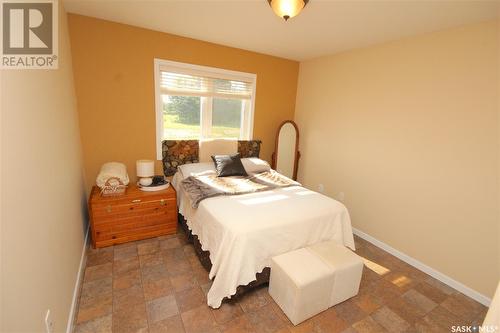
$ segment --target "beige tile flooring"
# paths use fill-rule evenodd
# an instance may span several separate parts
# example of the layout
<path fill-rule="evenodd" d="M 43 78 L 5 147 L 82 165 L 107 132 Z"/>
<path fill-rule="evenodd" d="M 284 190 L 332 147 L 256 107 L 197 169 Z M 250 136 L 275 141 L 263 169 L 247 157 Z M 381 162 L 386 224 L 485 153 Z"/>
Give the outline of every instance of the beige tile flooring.
<path fill-rule="evenodd" d="M 230 303 L 224 303 L 217 311 L 206 306 L 206 294 L 211 285 L 208 275 L 197 259 L 191 244 L 186 244 L 183 233 L 175 235 L 136 242 L 96 250 L 89 249 L 85 274 L 80 296 L 75 326 L 75 333 L 92 332 L 113 332 L 117 333 L 138 332 L 144 333 L 169 332 L 205 333 L 216 332 L 289 332 L 449 332 L 451 325 L 473 325 L 481 323 L 487 311 L 485 307 L 363 240 L 356 237 L 357 253 L 366 259 L 359 295 L 332 308 L 294 327 L 268 294 L 267 287 L 261 287 Z"/>

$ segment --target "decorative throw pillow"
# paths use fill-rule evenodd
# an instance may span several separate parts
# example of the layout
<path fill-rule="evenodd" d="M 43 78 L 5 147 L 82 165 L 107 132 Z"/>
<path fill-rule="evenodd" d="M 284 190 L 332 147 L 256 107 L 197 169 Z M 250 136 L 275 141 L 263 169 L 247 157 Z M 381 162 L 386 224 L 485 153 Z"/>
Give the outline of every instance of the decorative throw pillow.
<path fill-rule="evenodd" d="M 212 156 L 213 161 L 214 161 L 217 174 L 218 177 L 235 176 L 247 176 L 245 169 L 241 161 L 240 153 L 232 155 L 218 155 Z"/>
<path fill-rule="evenodd" d="M 242 158 L 241 160 L 247 174 L 255 174 L 270 171 L 271 168 L 268 162 L 261 159 L 252 157 L 253 158 Z"/>

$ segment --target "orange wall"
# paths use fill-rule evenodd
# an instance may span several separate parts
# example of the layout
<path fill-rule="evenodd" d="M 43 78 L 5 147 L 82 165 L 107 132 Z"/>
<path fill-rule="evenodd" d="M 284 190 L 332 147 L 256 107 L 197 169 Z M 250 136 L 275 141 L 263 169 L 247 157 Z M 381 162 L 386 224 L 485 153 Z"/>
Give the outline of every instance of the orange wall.
<path fill-rule="evenodd" d="M 108 161 L 120 161 L 126 163 L 130 178 L 135 180 L 135 160 L 144 158 L 151 159 L 156 158 L 155 135 L 155 105 L 153 59 L 157 58 L 253 73 L 257 73 L 257 84 L 253 138 L 263 140 L 261 157 L 269 161 L 274 147 L 274 139 L 277 128 L 283 120 L 294 118 L 295 101 L 299 64 L 298 62 L 164 33 L 73 14 L 68 15 L 73 62 L 73 66 L 87 185 L 93 185 L 101 165 Z M 161 173 L 161 163 L 157 162 L 157 173 Z"/>

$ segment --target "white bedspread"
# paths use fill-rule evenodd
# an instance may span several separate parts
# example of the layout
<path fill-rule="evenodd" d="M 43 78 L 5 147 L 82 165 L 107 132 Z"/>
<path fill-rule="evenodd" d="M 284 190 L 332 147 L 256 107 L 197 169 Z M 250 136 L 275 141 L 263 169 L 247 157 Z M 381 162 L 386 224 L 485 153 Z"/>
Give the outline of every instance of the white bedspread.
<path fill-rule="evenodd" d="M 177 191 L 179 211 L 184 217 L 192 233 L 198 236 L 203 250 L 210 251 L 210 258 L 213 265 L 209 275 L 211 279 L 215 278 L 208 294 L 208 305 L 214 308 L 220 307 L 223 298 L 235 294 L 237 286 L 247 284 L 256 279 L 256 274 L 270 264 L 270 258 L 286 252 L 325 240 L 334 240 L 354 250 L 354 242 L 349 215 L 345 206 L 341 203 L 323 195 L 299 186 L 295 186 L 268 191 L 242 195 L 214 197 L 202 201 L 196 210 L 192 208 L 186 195 L 179 186 L 182 176 L 178 171 L 172 182 Z"/>

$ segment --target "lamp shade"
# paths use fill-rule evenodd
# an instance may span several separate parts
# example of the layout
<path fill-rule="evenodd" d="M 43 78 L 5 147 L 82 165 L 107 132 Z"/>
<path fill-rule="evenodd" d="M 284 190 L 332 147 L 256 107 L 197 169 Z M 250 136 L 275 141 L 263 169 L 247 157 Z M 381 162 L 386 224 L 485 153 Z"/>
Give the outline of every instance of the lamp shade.
<path fill-rule="evenodd" d="M 298 15 L 308 2 L 308 0 L 268 0 L 269 3 L 276 15 L 286 20 L 295 16 Z"/>
<path fill-rule="evenodd" d="M 150 177 L 154 176 L 154 161 L 152 160 L 137 160 L 136 163 L 137 176 L 140 177 Z"/>

